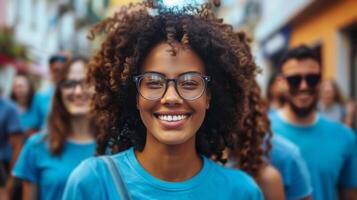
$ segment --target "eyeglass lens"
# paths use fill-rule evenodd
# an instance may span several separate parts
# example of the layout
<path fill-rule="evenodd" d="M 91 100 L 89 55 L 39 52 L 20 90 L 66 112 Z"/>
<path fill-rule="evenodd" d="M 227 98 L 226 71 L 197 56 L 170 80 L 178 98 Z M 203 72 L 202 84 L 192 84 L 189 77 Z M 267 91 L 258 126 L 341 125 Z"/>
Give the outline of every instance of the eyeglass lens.
<path fill-rule="evenodd" d="M 138 83 L 138 89 L 140 94 L 145 98 L 151 100 L 159 99 L 163 97 L 167 89 L 169 82 L 172 81 L 176 84 L 175 87 L 176 90 L 181 97 L 187 100 L 192 100 L 200 97 L 204 91 L 206 86 L 205 81 L 201 75 L 196 73 L 190 73 L 184 74 L 180 76 L 176 79 L 168 79 L 164 76 L 160 74 L 152 73 L 146 73 L 141 76 Z"/>
<path fill-rule="evenodd" d="M 73 89 L 78 85 L 80 85 L 82 89 L 87 88 L 87 85 L 84 80 L 67 80 L 63 82 L 62 81 L 61 87 L 64 89 Z"/>

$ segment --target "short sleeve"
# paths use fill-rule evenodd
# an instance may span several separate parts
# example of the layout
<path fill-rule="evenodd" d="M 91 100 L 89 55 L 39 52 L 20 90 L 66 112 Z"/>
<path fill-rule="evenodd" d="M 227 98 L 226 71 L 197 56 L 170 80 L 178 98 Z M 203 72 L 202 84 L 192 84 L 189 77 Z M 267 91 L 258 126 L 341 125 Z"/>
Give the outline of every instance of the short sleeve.
<path fill-rule="evenodd" d="M 339 184 L 341 187 L 352 188 L 357 188 L 357 142 L 356 133 L 354 133 L 351 129 L 350 131 L 353 137 L 352 141 L 347 149 L 348 151 L 348 155 L 343 165 L 343 167 L 341 171 L 341 175 L 340 177 Z"/>
<path fill-rule="evenodd" d="M 310 175 L 308 171 L 307 167 L 303 159 L 299 153 L 295 152 L 291 157 L 290 165 L 289 166 L 288 173 L 290 176 L 289 184 L 285 191 L 287 199 L 299 199 L 308 196 L 312 194 L 312 187 Z"/>
<path fill-rule="evenodd" d="M 87 159 L 80 164 L 71 174 L 67 181 L 62 199 L 65 200 L 89 200 L 106 199 L 104 190 L 101 184 L 99 184 L 100 179 L 96 171 L 93 167 L 95 163 L 94 159 Z"/>
<path fill-rule="evenodd" d="M 38 144 L 40 133 L 39 133 L 32 136 L 28 139 L 23 147 L 16 163 L 12 171 L 13 176 L 25 180 L 27 180 L 34 183 L 38 183 L 39 172 L 37 163 L 38 156 L 36 152 L 36 149 Z"/>
<path fill-rule="evenodd" d="M 19 112 L 15 105 L 11 104 L 9 104 L 9 108 L 8 108 L 6 116 L 7 116 L 6 121 L 6 132 L 10 134 L 10 135 L 14 133 L 22 133 L 23 131 L 23 129 L 21 125 Z"/>
<path fill-rule="evenodd" d="M 252 192 L 252 194 L 251 198 L 248 199 L 252 200 L 264 200 L 264 196 L 261 190 L 257 187 L 255 191 Z"/>

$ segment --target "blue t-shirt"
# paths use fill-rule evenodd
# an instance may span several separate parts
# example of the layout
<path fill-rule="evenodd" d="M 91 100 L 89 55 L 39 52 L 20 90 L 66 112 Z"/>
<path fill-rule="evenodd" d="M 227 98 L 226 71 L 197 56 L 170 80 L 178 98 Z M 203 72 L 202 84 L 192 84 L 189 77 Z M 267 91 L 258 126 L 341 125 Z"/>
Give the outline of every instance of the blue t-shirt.
<path fill-rule="evenodd" d="M 47 123 L 47 119 L 50 111 L 51 110 L 52 100 L 55 90 L 55 86 L 51 85 L 50 85 L 45 89 L 40 91 L 35 94 L 34 99 L 33 105 L 36 113 L 39 120 L 40 128 L 45 128 Z"/>
<path fill-rule="evenodd" d="M 22 112 L 20 110 L 20 119 L 21 125 L 24 129 L 25 131 L 29 129 L 37 129 L 37 130 L 41 128 L 41 120 L 36 111 L 33 103 L 26 111 Z"/>
<path fill-rule="evenodd" d="M 278 135 L 274 135 L 272 138 L 272 148 L 270 153 L 270 157 L 272 165 L 279 171 L 282 177 L 284 186 L 285 196 L 286 200 L 294 200 L 301 199 L 312 194 L 312 188 L 310 176 L 306 165 L 299 151 L 298 147 L 291 142 L 284 138 Z"/>
<path fill-rule="evenodd" d="M 259 200 L 264 198 L 259 188 L 251 177 L 245 173 L 239 170 L 225 168 L 204 157 L 203 158 L 203 167 L 198 174 L 188 180 L 180 182 L 172 182 L 164 181 L 153 176 L 146 171 L 137 160 L 133 148 L 112 156 L 115 163 L 120 169 L 123 175 L 123 178 L 133 200 L 160 199 L 193 200 L 205 199 L 204 200 L 230 199 L 239 200 Z M 120 199 L 109 171 L 104 161 L 99 158 L 91 158 L 81 163 L 73 172 L 68 180 L 63 198 L 63 200 L 116 200 Z"/>
<path fill-rule="evenodd" d="M 273 132 L 276 134 L 280 134 L 294 143 L 299 147 L 301 154 L 305 161 L 311 177 L 313 189 L 313 200 L 329 200 L 336 199 L 337 195 L 337 188 L 357 188 L 357 141 L 355 133 L 349 128 L 338 122 L 334 122 L 318 115 L 316 122 L 313 124 L 304 126 L 290 123 L 284 119 L 280 112 L 278 112 L 270 116 L 272 125 Z"/>
<path fill-rule="evenodd" d="M 67 180 L 70 174 L 73 170 L 81 161 L 94 155 L 96 145 L 94 140 L 83 143 L 79 143 L 74 141 L 68 140 L 65 144 L 62 153 L 54 156 L 50 153 L 48 140 L 45 137 L 47 136 L 43 133 L 37 133 L 30 137 L 26 142 L 23 148 L 16 164 L 12 172 L 15 177 L 37 184 L 38 188 L 38 199 L 45 200 L 57 200 L 62 198 L 64 188 Z"/>
<path fill-rule="evenodd" d="M 10 161 L 11 157 L 11 147 L 9 143 L 9 136 L 12 134 L 17 133 L 21 133 L 23 132 L 23 128 L 21 127 L 20 120 L 19 112 L 16 107 L 15 103 L 10 100 L 0 97 L 0 160 L 5 161 Z"/>

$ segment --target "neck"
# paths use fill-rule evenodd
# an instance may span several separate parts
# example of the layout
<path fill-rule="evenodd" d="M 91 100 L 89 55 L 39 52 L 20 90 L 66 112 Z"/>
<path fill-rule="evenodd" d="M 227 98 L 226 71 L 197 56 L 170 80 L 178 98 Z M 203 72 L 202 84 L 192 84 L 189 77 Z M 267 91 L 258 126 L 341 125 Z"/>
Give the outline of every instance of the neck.
<path fill-rule="evenodd" d="M 279 101 L 275 99 L 275 101 L 274 99 L 271 103 L 271 107 L 277 109 L 281 108 L 281 105 Z"/>
<path fill-rule="evenodd" d="M 70 136 L 71 139 L 78 140 L 84 140 L 93 139 L 93 135 L 91 134 L 90 121 L 87 116 L 73 116 L 75 117 L 71 117 L 71 123 L 72 131 L 73 131 Z"/>
<path fill-rule="evenodd" d="M 26 111 L 27 109 L 27 99 L 25 98 L 18 98 L 17 101 L 18 106 L 19 106 L 22 111 Z"/>
<path fill-rule="evenodd" d="M 306 125 L 312 124 L 315 122 L 316 116 L 316 111 L 314 111 L 310 112 L 307 116 L 301 117 L 295 114 L 294 112 L 289 105 L 286 104 L 283 108 L 282 111 L 282 113 L 284 117 L 288 121 L 295 124 Z"/>
<path fill-rule="evenodd" d="M 331 107 L 334 103 L 333 101 L 321 101 L 323 105 L 327 108 Z"/>
<path fill-rule="evenodd" d="M 136 151 L 136 156 L 138 160 L 141 164 L 149 173 L 158 178 L 162 180 L 176 182 L 187 180 L 197 174 L 201 169 L 203 164 L 201 158 L 197 153 L 195 147 L 195 140 L 194 138 L 190 141 L 185 144 L 177 145 L 164 145 L 160 143 L 155 139 L 147 133 L 147 139 L 144 150 L 142 152 Z"/>

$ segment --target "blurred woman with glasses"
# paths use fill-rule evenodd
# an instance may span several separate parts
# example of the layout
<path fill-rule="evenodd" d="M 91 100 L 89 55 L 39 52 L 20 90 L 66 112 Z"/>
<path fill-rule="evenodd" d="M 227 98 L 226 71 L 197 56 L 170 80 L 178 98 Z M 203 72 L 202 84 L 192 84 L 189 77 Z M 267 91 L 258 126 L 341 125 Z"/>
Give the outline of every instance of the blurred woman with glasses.
<path fill-rule="evenodd" d="M 36 134 L 29 138 L 25 144 L 13 171 L 14 176 L 20 178 L 23 182 L 23 199 L 61 199 L 66 181 L 72 170 L 83 160 L 94 155 L 96 145 L 94 138 L 95 128 L 91 122 L 90 117 L 90 100 L 94 92 L 93 88 L 85 82 L 87 60 L 83 58 L 73 58 L 59 73 L 58 80 L 55 92 L 51 111 L 49 116 L 48 129 L 42 133 Z"/>
<path fill-rule="evenodd" d="M 97 123 L 100 127 L 98 138 L 98 153 L 103 155 L 109 147 L 115 155 L 89 159 L 81 163 L 71 175 L 65 189 L 64 199 L 209 199 L 263 199 L 263 195 L 255 182 L 246 172 L 255 175 L 264 161 L 262 157 L 265 152 L 261 149 L 264 133 L 255 131 L 255 127 L 249 125 L 245 127 L 251 131 L 248 135 L 240 129 L 243 118 L 248 111 L 248 89 L 255 77 L 256 69 L 245 34 L 234 32 L 231 26 L 223 23 L 215 17 L 210 4 L 205 4 L 201 8 L 187 7 L 181 10 L 170 10 L 150 0 L 123 8 L 111 18 L 106 19 L 95 27 L 92 33 L 96 35 L 105 30 L 105 39 L 100 50 L 90 62 L 90 77 L 95 87 L 94 105 Z M 209 159 L 213 157 L 220 162 L 226 162 L 221 153 L 224 149 L 233 145 L 233 135 L 238 137 L 240 162 L 239 166 L 246 171 L 226 168 Z M 91 189 L 93 185 L 97 186 L 95 190 Z"/>

